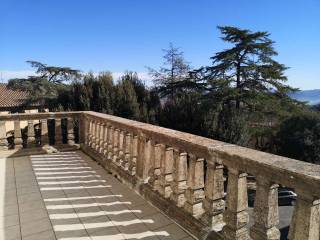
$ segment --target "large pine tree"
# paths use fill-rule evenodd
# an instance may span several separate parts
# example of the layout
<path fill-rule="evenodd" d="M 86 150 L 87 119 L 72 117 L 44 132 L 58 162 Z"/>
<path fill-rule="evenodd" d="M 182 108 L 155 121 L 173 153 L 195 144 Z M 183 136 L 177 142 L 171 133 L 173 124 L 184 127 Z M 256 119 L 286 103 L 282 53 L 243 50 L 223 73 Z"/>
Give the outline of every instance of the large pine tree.
<path fill-rule="evenodd" d="M 25 104 L 28 105 L 32 104 L 39 105 L 41 111 L 46 107 L 52 108 L 57 106 L 50 106 L 53 101 L 54 103 L 59 94 L 59 93 L 69 86 L 65 85 L 70 81 L 79 77 L 79 71 L 72 69 L 68 67 L 63 67 L 49 66 L 45 64 L 35 61 L 27 61 L 35 70 L 36 74 L 27 78 L 20 78 L 10 79 L 8 83 L 8 87 L 15 90 L 19 90 L 29 92 L 29 98 Z"/>
<path fill-rule="evenodd" d="M 274 48 L 274 42 L 269 38 L 270 34 L 267 32 L 252 32 L 250 30 L 227 26 L 219 26 L 218 28 L 221 32 L 222 36 L 222 40 L 231 45 L 229 48 L 217 53 L 212 57 L 213 65 L 205 68 L 204 69 L 209 88 L 228 101 L 233 101 L 237 109 L 242 105 L 251 107 L 255 106 L 261 95 L 266 94 L 270 95 L 270 97 L 275 96 L 284 97 L 289 92 L 295 90 L 286 84 L 287 78 L 284 74 L 287 67 L 274 59 L 277 54 Z"/>

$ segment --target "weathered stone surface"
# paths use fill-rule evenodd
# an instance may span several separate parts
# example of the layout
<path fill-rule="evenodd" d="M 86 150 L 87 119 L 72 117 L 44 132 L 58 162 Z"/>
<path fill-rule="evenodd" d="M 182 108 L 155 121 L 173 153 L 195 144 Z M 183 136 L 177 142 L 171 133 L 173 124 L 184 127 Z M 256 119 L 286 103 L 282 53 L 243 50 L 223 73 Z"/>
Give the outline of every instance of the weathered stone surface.
<path fill-rule="evenodd" d="M 262 240 L 280 240 L 280 232 L 277 227 L 279 223 L 278 202 L 278 190 L 277 192 L 278 184 L 272 184 L 265 176 L 261 175 L 257 177 L 257 188 L 254 206 L 254 226 L 251 228 L 250 235 L 253 239 Z"/>
<path fill-rule="evenodd" d="M 172 148 L 165 148 L 167 149 L 163 149 L 165 154 L 164 155 L 161 162 L 161 168 L 160 187 L 160 194 L 165 198 L 170 198 L 170 197 L 172 193 L 172 188 L 171 184 L 173 180 L 174 162 L 174 155 L 175 157 L 174 149 Z"/>
<path fill-rule="evenodd" d="M 206 171 L 205 192 L 205 198 L 203 202 L 204 214 L 202 220 L 210 227 L 215 231 L 221 231 L 224 224 L 223 218 L 223 214 L 225 207 L 225 203 L 223 199 L 224 195 L 224 186 L 223 169 L 223 165 L 219 164 L 215 164 L 208 162 Z"/>
<path fill-rule="evenodd" d="M 7 140 L 6 131 L 5 121 L 0 121 L 0 149 L 3 150 L 7 150 L 8 148 L 8 144 Z"/>
<path fill-rule="evenodd" d="M 202 158 L 198 158 L 194 155 L 189 155 L 190 159 L 189 160 L 189 165 L 187 183 L 188 187 L 186 191 L 186 201 L 184 207 L 190 214 L 196 218 L 200 218 L 204 211 L 203 209 L 202 202 L 204 198 L 204 159 Z"/>
<path fill-rule="evenodd" d="M 223 228 L 223 235 L 226 240 L 248 240 L 249 236 L 247 226 L 249 218 L 247 211 L 248 206 L 247 195 L 247 183 L 246 178 L 247 174 L 239 172 L 237 169 L 229 169 L 228 176 L 227 201 L 227 208 L 224 215 L 224 220 L 226 224 Z"/>
<path fill-rule="evenodd" d="M 183 207 L 186 201 L 185 193 L 187 188 L 187 168 L 188 154 L 185 152 L 179 154 L 179 156 L 176 156 L 175 159 L 174 165 L 175 165 L 174 169 L 172 187 L 173 192 L 171 196 L 172 200 L 175 202 L 178 207 Z"/>
<path fill-rule="evenodd" d="M 15 149 L 21 149 L 23 147 L 22 143 L 23 143 L 21 131 L 20 122 L 19 120 L 15 120 L 14 123 L 14 139 Z"/>
<path fill-rule="evenodd" d="M 72 146 L 73 145 L 75 144 L 74 139 L 75 138 L 74 135 L 74 131 L 73 118 L 69 118 L 71 117 L 67 118 L 67 140 L 68 144 Z"/>
<path fill-rule="evenodd" d="M 290 227 L 289 240 L 298 240 L 302 239 L 309 240 L 318 240 L 320 237 L 320 199 L 315 200 L 312 196 L 304 194 L 303 195 L 303 191 L 298 191 L 298 197 L 296 203 L 292 220 Z"/>
<path fill-rule="evenodd" d="M 28 147 L 32 147 L 36 146 L 35 139 L 34 124 L 33 120 L 29 120 L 28 123 L 27 139 L 27 143 Z"/>
<path fill-rule="evenodd" d="M 165 152 L 165 145 L 163 144 L 156 144 L 155 146 L 154 153 L 154 157 L 152 160 L 152 167 L 150 175 L 149 183 L 154 191 L 160 192 L 161 171 L 161 162 L 164 162 Z"/>
<path fill-rule="evenodd" d="M 47 119 L 41 119 L 41 145 L 45 145 L 49 144 L 49 139 L 48 126 Z"/>

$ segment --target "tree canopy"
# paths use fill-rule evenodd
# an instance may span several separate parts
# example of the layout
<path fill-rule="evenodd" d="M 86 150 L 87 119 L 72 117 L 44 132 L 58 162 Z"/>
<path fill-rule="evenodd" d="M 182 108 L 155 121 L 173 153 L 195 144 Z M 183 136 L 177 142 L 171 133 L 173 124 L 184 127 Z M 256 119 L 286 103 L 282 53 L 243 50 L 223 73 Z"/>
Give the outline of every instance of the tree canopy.
<path fill-rule="evenodd" d="M 66 67 L 61 67 L 49 66 L 45 64 L 39 62 L 33 61 L 27 61 L 35 70 L 36 75 L 30 76 L 27 78 L 18 78 L 9 80 L 8 87 L 12 89 L 17 90 L 25 91 L 30 93 L 30 97 L 25 104 L 33 104 L 40 105 L 40 108 L 44 109 L 46 106 L 50 105 L 51 101 L 56 99 L 60 90 L 66 87 L 66 83 L 79 76 L 79 71 Z"/>
<path fill-rule="evenodd" d="M 27 62 L 36 69 L 36 74 L 27 78 L 10 80 L 8 85 L 12 88 L 30 92 L 30 102 L 38 102 L 43 107 L 48 105 L 51 111 L 60 110 L 91 110 L 154 124 L 223 141 L 283 155 L 311 162 L 320 161 L 319 156 L 320 143 L 319 138 L 320 106 L 309 108 L 304 103 L 291 99 L 289 93 L 298 90 L 288 85 L 285 73 L 288 68 L 276 60 L 278 54 L 270 37 L 270 33 L 263 31 L 255 31 L 228 26 L 218 26 L 221 36 L 227 47 L 213 55 L 209 64 L 196 69 L 192 68 L 180 49 L 170 44 L 168 49 L 164 49 L 163 63 L 158 69 L 148 68 L 149 73 L 153 80 L 154 86 L 146 86 L 135 71 L 126 71 L 119 79 L 113 79 L 111 72 L 91 73 L 84 73 L 65 67 L 55 67 L 33 61 Z"/>

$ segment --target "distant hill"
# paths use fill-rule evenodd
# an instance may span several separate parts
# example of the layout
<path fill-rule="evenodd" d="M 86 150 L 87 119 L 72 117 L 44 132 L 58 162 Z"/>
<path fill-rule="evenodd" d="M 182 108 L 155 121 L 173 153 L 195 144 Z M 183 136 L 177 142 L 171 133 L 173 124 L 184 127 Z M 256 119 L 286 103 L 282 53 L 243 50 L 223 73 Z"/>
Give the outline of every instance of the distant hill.
<path fill-rule="evenodd" d="M 294 93 L 291 94 L 291 97 L 297 100 L 301 101 L 308 102 L 308 104 L 313 105 L 320 104 L 320 89 L 317 89 L 313 90 L 304 90 Z"/>

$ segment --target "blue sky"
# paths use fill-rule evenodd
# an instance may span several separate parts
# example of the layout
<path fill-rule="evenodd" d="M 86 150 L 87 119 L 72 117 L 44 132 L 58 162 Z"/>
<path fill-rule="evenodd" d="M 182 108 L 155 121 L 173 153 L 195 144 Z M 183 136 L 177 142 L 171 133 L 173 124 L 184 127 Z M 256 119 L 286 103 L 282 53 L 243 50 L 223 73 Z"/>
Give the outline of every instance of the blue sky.
<path fill-rule="evenodd" d="M 221 1 L 213 0 L 163 0 L 159 1 L 151 0 L 58 0 L 52 1 L 44 0 L 1 0 L 0 29 L 0 69 L 3 81 L 10 77 L 26 75 L 31 71 L 25 60 L 36 60 L 52 65 L 67 66 L 85 71 L 91 70 L 95 72 L 109 70 L 118 73 L 127 70 L 131 70 L 139 72 L 143 78 L 148 78 L 146 66 L 157 68 L 162 62 L 162 49 L 168 47 L 170 42 L 179 47 L 184 51 L 186 59 L 191 63 L 194 68 L 210 64 L 209 57 L 227 46 L 221 41 L 216 25 L 229 25 L 256 30 L 269 31 L 279 53 L 278 60 L 291 68 L 287 72 L 290 84 L 301 89 L 309 89 L 320 88 L 320 0 L 270 0 L 266 1 L 250 0 L 240 0 Z"/>

